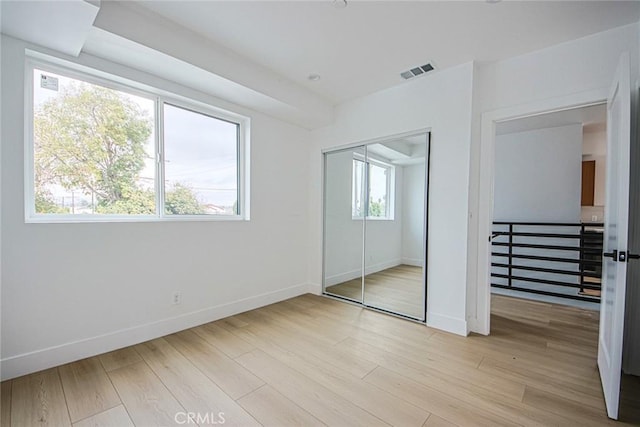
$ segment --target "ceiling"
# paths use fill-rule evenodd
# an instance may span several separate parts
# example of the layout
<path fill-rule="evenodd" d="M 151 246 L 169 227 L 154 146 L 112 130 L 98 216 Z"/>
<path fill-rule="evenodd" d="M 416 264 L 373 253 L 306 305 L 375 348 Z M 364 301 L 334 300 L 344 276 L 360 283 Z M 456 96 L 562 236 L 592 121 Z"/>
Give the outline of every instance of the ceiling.
<path fill-rule="evenodd" d="M 542 114 L 504 121 L 496 124 L 496 134 L 500 135 L 519 132 L 577 124 L 582 124 L 585 132 L 594 132 L 606 130 L 606 122 L 607 108 L 605 103 L 601 104 Z"/>
<path fill-rule="evenodd" d="M 77 56 L 80 52 L 99 10 L 99 1 L 65 2 L 42 1 L 36 2 L 21 2 L 0 0 L 0 7 L 2 11 L 0 15 L 0 27 L 2 33 L 40 45 L 46 46 L 69 55 Z M 38 12 L 34 14 L 34 7 Z"/>
<path fill-rule="evenodd" d="M 378 159 L 389 162 L 395 165 L 412 165 L 424 163 L 427 152 L 427 143 L 428 137 L 426 133 L 416 135 L 367 145 L 367 152 L 374 155 Z"/>
<path fill-rule="evenodd" d="M 332 0 L 315 1 L 150 1 L 136 2 L 138 6 L 177 23 L 222 46 L 316 93 L 333 105 L 379 90 L 403 83 L 398 73 L 430 61 L 440 70 L 470 61 L 492 61 L 519 55 L 637 21 L 640 17 L 640 3 L 611 1 L 503 1 L 498 3 L 482 1 L 364 1 L 348 0 L 348 6 L 341 9 L 334 7 Z M 320 80 L 314 82 L 307 79 L 311 73 L 320 74 Z"/>
<path fill-rule="evenodd" d="M 436 70 L 409 80 L 428 79 L 431 74 L 469 61 L 486 62 L 512 57 L 638 21 L 640 17 L 640 2 L 598 1 L 394 1 L 367 1 L 349 0 L 346 8 L 333 7 L 333 0 L 297 1 L 133 1 L 67 0 L 21 1 L 0 0 L 2 33 L 76 57 L 90 67 L 104 59 L 127 68 L 144 72 L 195 91 L 195 98 L 210 97 L 261 112 L 308 129 L 314 129 L 332 124 L 335 105 L 396 85 L 407 84 L 400 76 L 402 72 L 431 61 Z M 310 74 L 321 75 L 318 81 L 308 80 Z M 127 79 L 130 71 L 116 71 Z"/>

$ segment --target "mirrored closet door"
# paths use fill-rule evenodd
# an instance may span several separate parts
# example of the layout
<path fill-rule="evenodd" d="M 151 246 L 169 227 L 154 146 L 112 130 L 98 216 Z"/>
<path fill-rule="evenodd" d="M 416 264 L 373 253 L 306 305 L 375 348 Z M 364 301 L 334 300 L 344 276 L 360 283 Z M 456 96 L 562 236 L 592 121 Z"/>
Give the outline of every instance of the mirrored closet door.
<path fill-rule="evenodd" d="M 359 158 L 365 159 L 365 146 L 348 149 L 326 153 L 324 159 L 324 293 L 357 302 L 362 303 L 363 299 L 363 290 L 364 222 L 357 219 L 357 211 L 363 208 L 363 200 L 353 200 L 353 194 L 363 194 L 366 179 L 365 172 L 362 168 L 354 168 L 354 159 Z"/>
<path fill-rule="evenodd" d="M 329 295 L 350 300 L 366 306 L 423 321 L 425 317 L 426 278 L 426 214 L 428 187 L 428 134 L 422 133 L 367 144 L 353 148 L 325 153 L 324 188 L 324 292 Z"/>

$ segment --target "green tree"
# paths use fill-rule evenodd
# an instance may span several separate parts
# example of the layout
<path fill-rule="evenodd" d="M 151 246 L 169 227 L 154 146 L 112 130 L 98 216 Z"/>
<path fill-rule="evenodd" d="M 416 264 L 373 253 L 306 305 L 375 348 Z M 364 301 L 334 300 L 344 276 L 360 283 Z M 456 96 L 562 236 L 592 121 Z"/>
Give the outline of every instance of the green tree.
<path fill-rule="evenodd" d="M 122 199 L 121 199 L 108 203 L 102 201 L 97 205 L 96 210 L 97 213 L 106 214 L 151 214 L 155 213 L 155 193 L 151 190 L 146 190 L 137 188 L 124 190 Z"/>
<path fill-rule="evenodd" d="M 49 213 L 64 214 L 69 213 L 69 208 L 64 208 L 59 206 L 55 203 L 51 194 L 45 190 L 41 190 L 36 192 L 35 197 L 35 204 L 36 212 L 43 213 Z"/>
<path fill-rule="evenodd" d="M 183 184 L 176 183 L 171 190 L 166 191 L 165 198 L 165 214 L 187 215 L 205 214 L 204 208 L 197 199 L 192 190 Z"/>
<path fill-rule="evenodd" d="M 51 200 L 46 185 L 57 184 L 68 190 L 79 189 L 86 195 L 94 194 L 98 211 L 104 213 L 128 213 L 135 214 L 155 212 L 153 193 L 140 188 L 137 180 L 146 160 L 145 145 L 151 133 L 152 121 L 137 104 L 113 90 L 86 84 L 75 84 L 58 96 L 47 101 L 36 111 L 34 119 L 36 210 L 40 213 L 55 212 L 58 208 Z"/>
<path fill-rule="evenodd" d="M 384 202 L 380 199 L 377 200 L 379 201 L 371 200 L 369 208 L 369 216 L 372 217 L 381 217 L 385 215 L 385 209 Z"/>

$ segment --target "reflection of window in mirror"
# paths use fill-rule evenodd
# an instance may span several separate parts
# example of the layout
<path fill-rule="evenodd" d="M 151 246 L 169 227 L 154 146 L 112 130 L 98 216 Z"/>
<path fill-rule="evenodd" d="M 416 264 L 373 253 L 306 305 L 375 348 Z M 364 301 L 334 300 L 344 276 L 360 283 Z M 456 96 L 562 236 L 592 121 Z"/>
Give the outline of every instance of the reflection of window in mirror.
<path fill-rule="evenodd" d="M 362 218 L 364 213 L 365 193 L 364 161 L 354 158 L 353 162 L 352 197 L 352 214 L 353 218 Z"/>
<path fill-rule="evenodd" d="M 359 156 L 354 156 L 353 162 L 352 197 L 352 215 L 354 219 L 359 219 L 363 218 L 365 205 L 368 193 L 368 201 L 367 218 L 370 219 L 394 220 L 393 216 L 394 184 L 395 168 L 394 166 L 381 161 L 370 159 L 366 162 Z M 368 165 L 368 184 L 365 176 L 365 165 Z"/>

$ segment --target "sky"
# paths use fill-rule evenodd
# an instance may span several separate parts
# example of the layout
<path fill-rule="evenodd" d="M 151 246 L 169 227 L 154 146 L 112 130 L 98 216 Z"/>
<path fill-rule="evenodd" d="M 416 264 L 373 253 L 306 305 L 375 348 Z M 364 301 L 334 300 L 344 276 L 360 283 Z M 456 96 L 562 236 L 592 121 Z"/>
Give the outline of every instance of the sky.
<path fill-rule="evenodd" d="M 375 164 L 369 162 L 369 203 L 381 201 L 386 205 L 387 197 L 387 178 L 386 169 Z M 364 190 L 360 188 L 364 179 L 364 172 L 362 168 L 364 162 L 354 158 L 353 165 L 354 169 L 353 174 L 353 197 L 358 199 L 358 203 L 362 203 L 364 195 L 360 193 Z"/>
<path fill-rule="evenodd" d="M 387 191 L 387 184 L 386 169 L 385 169 L 374 164 L 372 164 L 369 170 L 370 190 L 370 200 L 377 202 L 380 200 L 386 203 Z"/>
<path fill-rule="evenodd" d="M 192 189 L 201 203 L 219 206 L 232 206 L 237 198 L 237 140 L 238 125 L 171 105 L 165 104 L 164 111 L 165 182 L 169 191 L 177 182 Z M 34 105 L 36 109 L 46 101 L 60 95 L 64 88 L 69 86 L 75 80 L 55 73 L 47 72 L 35 69 L 34 74 Z M 148 157 L 145 167 L 140 175 L 140 184 L 151 189 L 155 180 L 156 171 L 155 164 L 155 132 L 152 133 L 147 142 L 146 150 Z M 150 119 L 154 117 L 155 100 L 120 92 L 143 110 Z M 41 75 L 58 78 L 58 87 L 41 87 Z M 58 186 L 51 186 L 51 190 L 55 197 L 70 196 L 69 192 Z M 74 197 L 88 199 L 75 191 Z"/>
<path fill-rule="evenodd" d="M 185 184 L 197 192 L 199 196 L 211 203 L 226 206 L 233 205 L 237 196 L 237 124 L 224 121 L 170 105 L 165 104 L 164 111 L 165 181 L 170 185 L 177 183 Z"/>

